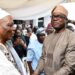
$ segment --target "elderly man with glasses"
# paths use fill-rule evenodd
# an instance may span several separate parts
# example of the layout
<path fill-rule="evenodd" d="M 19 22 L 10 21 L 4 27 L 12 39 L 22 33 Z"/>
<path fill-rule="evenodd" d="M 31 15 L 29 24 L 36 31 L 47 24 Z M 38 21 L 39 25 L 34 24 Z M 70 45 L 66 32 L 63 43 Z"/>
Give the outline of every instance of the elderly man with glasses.
<path fill-rule="evenodd" d="M 75 73 L 75 33 L 68 29 L 66 29 L 67 21 L 68 12 L 63 6 L 59 5 L 58 5 L 52 10 L 51 15 L 52 13 L 51 20 L 51 24 L 55 30 L 55 31 L 45 38 L 43 46 L 43 50 L 42 55 L 40 59 L 37 67 L 34 73 L 32 74 L 35 75 L 39 75 L 43 69 L 46 75 L 75 75 L 74 71 Z"/>

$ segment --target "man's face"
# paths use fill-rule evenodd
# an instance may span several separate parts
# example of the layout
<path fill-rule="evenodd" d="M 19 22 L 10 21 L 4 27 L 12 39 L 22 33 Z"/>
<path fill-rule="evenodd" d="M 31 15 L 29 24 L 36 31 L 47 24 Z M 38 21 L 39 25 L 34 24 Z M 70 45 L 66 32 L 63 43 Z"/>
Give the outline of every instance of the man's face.
<path fill-rule="evenodd" d="M 13 20 L 11 16 L 6 16 L 8 17 L 4 17 L 1 22 L 0 25 L 1 23 L 0 28 L 2 32 L 1 37 L 2 35 L 3 40 L 7 41 L 8 40 L 12 38 L 13 32 Z"/>
<path fill-rule="evenodd" d="M 17 30 L 16 33 L 17 36 L 21 36 L 22 33 L 21 30 Z"/>
<path fill-rule="evenodd" d="M 43 42 L 45 38 L 45 34 L 39 34 L 38 33 L 37 38 L 40 43 L 44 43 Z"/>
<path fill-rule="evenodd" d="M 59 30 L 64 28 L 66 23 L 67 18 L 66 17 L 64 14 L 56 12 L 52 13 L 51 19 L 51 23 L 54 29 Z"/>

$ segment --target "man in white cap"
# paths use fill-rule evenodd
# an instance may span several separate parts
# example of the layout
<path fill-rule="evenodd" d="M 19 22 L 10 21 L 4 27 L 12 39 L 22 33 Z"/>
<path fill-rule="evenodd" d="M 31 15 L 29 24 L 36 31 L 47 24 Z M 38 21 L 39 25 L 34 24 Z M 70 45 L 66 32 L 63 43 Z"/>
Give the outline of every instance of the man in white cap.
<path fill-rule="evenodd" d="M 13 47 L 11 46 L 9 47 L 6 43 L 6 41 L 10 40 L 12 38 L 13 34 L 14 27 L 13 26 L 13 19 L 11 15 L 9 13 L 2 9 L 0 9 L 0 75 L 26 75 L 26 71 L 25 73 L 24 68 L 21 61 L 15 51 Z"/>
<path fill-rule="evenodd" d="M 68 12 L 63 6 L 59 5 L 57 6 L 52 10 L 51 15 L 52 13 L 51 20 L 51 24 L 55 30 L 56 31 L 50 34 L 50 35 L 45 38 L 43 46 L 43 52 L 38 64 L 38 65 L 34 73 L 32 74 L 35 75 L 39 75 L 40 72 L 44 69 L 45 74 L 48 75 L 75 75 L 75 33 L 68 29 L 66 29 L 67 22 L 67 18 Z"/>

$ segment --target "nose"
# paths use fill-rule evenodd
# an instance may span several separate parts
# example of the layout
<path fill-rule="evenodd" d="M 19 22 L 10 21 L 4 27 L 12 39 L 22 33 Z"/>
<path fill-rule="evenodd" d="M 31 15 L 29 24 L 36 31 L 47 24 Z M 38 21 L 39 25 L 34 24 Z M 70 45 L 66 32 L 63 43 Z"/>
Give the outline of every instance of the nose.
<path fill-rule="evenodd" d="M 56 17 L 53 18 L 54 22 L 55 21 L 59 19 Z"/>

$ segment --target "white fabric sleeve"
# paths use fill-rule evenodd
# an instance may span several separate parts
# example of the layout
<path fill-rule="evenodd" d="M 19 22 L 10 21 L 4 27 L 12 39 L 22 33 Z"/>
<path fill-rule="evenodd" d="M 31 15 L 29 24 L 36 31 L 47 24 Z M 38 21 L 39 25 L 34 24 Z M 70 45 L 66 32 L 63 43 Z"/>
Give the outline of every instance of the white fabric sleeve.
<path fill-rule="evenodd" d="M 1 50 L 0 48 L 0 75 L 21 75 L 11 62 L 8 60 Z"/>

